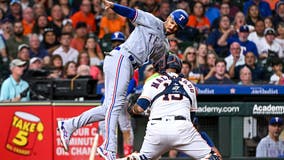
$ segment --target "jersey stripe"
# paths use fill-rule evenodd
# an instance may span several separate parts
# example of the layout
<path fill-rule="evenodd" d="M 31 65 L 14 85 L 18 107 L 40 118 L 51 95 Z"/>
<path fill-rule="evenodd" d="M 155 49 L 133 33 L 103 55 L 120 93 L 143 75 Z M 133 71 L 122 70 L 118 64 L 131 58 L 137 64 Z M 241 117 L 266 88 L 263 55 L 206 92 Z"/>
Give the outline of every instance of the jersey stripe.
<path fill-rule="evenodd" d="M 107 116 L 106 121 L 107 119 L 106 124 L 105 128 L 106 130 L 105 140 L 104 149 L 107 149 L 109 142 L 109 127 L 111 115 L 112 110 L 115 103 L 116 95 L 117 91 L 117 87 L 119 79 L 119 75 L 121 70 L 121 64 L 124 57 L 122 54 L 119 59 L 119 60 L 116 70 L 115 82 L 114 87 L 112 99 L 111 105 L 108 107 L 110 107 L 109 111 L 106 116 Z"/>

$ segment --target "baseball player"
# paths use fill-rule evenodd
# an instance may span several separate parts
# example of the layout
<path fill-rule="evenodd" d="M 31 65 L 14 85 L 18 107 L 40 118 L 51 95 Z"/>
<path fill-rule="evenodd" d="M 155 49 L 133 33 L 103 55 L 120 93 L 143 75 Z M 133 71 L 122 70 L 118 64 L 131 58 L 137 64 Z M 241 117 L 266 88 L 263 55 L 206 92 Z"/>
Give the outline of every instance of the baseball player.
<path fill-rule="evenodd" d="M 82 114 L 76 117 L 74 117 L 64 121 L 62 120 L 58 121 L 58 130 L 60 133 L 60 138 L 63 145 L 65 151 L 69 151 L 69 142 L 73 132 L 77 129 L 88 124 L 95 122 L 100 121 L 99 124 L 100 132 L 104 135 L 105 131 L 104 127 L 105 125 L 104 121 L 106 109 L 102 106 L 98 106 L 82 113 Z M 124 154 L 125 156 L 129 155 L 132 151 L 133 147 L 133 132 L 129 115 L 126 111 L 127 106 L 126 102 L 125 107 L 125 108 L 121 110 L 121 114 L 119 116 L 118 122 L 120 126 L 120 128 L 123 134 L 124 148 Z M 125 37 L 123 33 L 121 32 L 116 32 L 111 35 L 112 47 L 114 48 L 116 47 L 125 41 Z M 127 91 L 127 95 L 133 94 L 135 90 L 136 84 L 135 80 L 136 79 L 132 78 L 129 83 L 128 89 Z M 104 100 L 104 95 L 103 98 Z"/>
<path fill-rule="evenodd" d="M 149 81 L 144 85 L 143 90 L 135 105 L 128 108 L 128 111 L 132 114 L 140 114 L 150 107 L 150 114 L 142 147 L 139 154 L 135 154 L 129 157 L 129 159 L 156 159 L 163 154 L 167 152 L 171 149 L 175 149 L 184 153 L 196 159 L 204 159 L 217 160 L 219 159 L 204 140 L 196 129 L 191 121 L 192 117 L 197 109 L 196 89 L 191 82 L 179 76 L 182 67 L 182 63 L 178 57 L 174 55 L 168 55 L 166 75 L 161 75 Z"/>
<path fill-rule="evenodd" d="M 136 81 L 139 81 L 134 78 L 132 78 L 128 86 L 127 93 L 127 100 L 125 104 L 125 106 L 121 111 L 121 113 L 118 118 L 118 122 L 121 132 L 122 130 L 123 140 L 124 152 L 124 156 L 130 155 L 133 149 L 133 133 L 130 116 L 129 115 L 126 110 L 128 105 L 128 101 L 130 97 L 134 92 L 138 82 Z M 121 32 L 114 32 L 111 36 L 111 42 L 112 48 L 118 47 L 121 44 L 125 41 L 125 35 Z M 100 134 L 104 136 L 105 134 L 105 121 L 100 121 L 99 124 Z"/>
<path fill-rule="evenodd" d="M 183 10 L 179 9 L 174 11 L 170 14 L 165 22 L 163 22 L 151 14 L 138 9 L 129 8 L 106 0 L 102 0 L 106 9 L 112 9 L 120 15 L 128 18 L 135 24 L 135 28 L 126 41 L 118 47 L 111 51 L 108 56 L 105 57 L 103 69 L 105 77 L 105 99 L 103 105 L 105 111 L 106 109 L 105 115 L 106 133 L 104 142 L 102 146 L 98 147 L 98 153 L 105 159 L 115 159 L 117 142 L 116 135 L 116 128 L 118 117 L 125 103 L 127 89 L 129 82 L 132 77 L 134 69 L 139 67 L 146 62 L 152 60 L 156 69 L 160 71 L 166 66 L 166 53 L 169 49 L 169 43 L 166 36 L 172 34 L 186 26 L 188 19 L 188 14 Z M 71 134 L 63 134 L 68 131 L 65 127 L 64 122 L 59 122 L 59 130 L 62 134 L 61 138 L 63 143 L 68 142 Z M 92 112 L 96 115 L 101 113 Z M 81 120 L 85 122 L 87 120 Z"/>
<path fill-rule="evenodd" d="M 116 151 L 116 127 L 119 114 L 125 103 L 126 93 L 129 81 L 132 77 L 134 69 L 140 66 L 149 60 L 153 60 L 154 66 L 159 70 L 165 67 L 165 54 L 169 48 L 169 44 L 167 39 L 167 35 L 172 34 L 179 30 L 179 28 L 184 28 L 188 20 L 188 16 L 186 12 L 182 10 L 176 10 L 171 13 L 165 22 L 163 22 L 151 14 L 143 11 L 130 8 L 111 2 L 107 0 L 102 0 L 106 9 L 111 9 L 122 16 L 129 18 L 135 25 L 135 28 L 126 41 L 118 47 L 110 52 L 110 56 L 106 56 L 103 67 L 105 76 L 105 99 L 103 105 L 107 110 L 105 118 L 106 130 L 105 140 L 102 146 L 98 147 L 98 152 L 104 159 L 115 159 Z"/>

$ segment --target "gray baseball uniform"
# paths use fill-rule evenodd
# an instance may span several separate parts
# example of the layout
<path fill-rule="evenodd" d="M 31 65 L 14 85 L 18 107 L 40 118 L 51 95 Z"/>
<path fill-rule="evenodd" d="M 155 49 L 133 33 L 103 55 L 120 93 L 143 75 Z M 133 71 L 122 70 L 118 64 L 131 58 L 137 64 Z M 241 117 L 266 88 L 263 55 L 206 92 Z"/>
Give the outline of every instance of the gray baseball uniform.
<path fill-rule="evenodd" d="M 133 69 L 140 66 L 144 63 L 151 59 L 156 62 L 160 64 L 165 63 L 163 60 L 166 52 L 169 48 L 169 44 L 164 31 L 163 26 L 163 22 L 151 14 L 140 10 L 136 10 L 134 22 L 136 26 L 134 30 L 125 42 L 121 45 L 115 49 L 110 52 L 110 56 L 106 57 L 104 62 L 105 86 L 105 100 L 103 106 L 107 108 L 106 116 L 105 120 L 106 128 L 106 132 L 104 144 L 103 146 L 105 150 L 116 152 L 116 130 L 115 132 L 118 117 L 125 103 L 126 92 L 129 82 L 133 75 Z"/>

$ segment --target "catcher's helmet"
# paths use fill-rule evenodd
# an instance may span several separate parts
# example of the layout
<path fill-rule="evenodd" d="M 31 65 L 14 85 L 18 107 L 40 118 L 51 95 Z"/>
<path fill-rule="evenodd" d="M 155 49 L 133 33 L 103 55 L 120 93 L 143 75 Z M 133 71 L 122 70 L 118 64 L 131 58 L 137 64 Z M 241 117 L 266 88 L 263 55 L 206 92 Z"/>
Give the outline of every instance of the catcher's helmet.
<path fill-rule="evenodd" d="M 111 41 L 123 41 L 124 43 L 125 39 L 125 35 L 121 32 L 114 32 L 111 36 Z"/>
<path fill-rule="evenodd" d="M 169 54 L 167 58 L 167 66 L 166 68 L 176 69 L 176 73 L 180 73 L 181 72 L 182 64 L 181 60 L 175 55 L 173 54 Z"/>
<path fill-rule="evenodd" d="M 187 12 L 181 9 L 176 9 L 178 10 L 174 10 L 173 13 L 172 11 L 170 15 L 178 25 L 180 28 L 184 29 L 188 21 L 188 14 L 186 13 Z"/>

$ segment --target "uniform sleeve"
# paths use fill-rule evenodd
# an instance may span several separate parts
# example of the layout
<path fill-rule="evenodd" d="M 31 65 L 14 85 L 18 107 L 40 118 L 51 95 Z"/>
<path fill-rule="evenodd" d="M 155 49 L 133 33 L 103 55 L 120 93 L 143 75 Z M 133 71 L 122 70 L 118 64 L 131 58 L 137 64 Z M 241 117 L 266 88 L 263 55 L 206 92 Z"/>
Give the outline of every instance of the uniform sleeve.
<path fill-rule="evenodd" d="M 151 81 L 148 81 L 144 84 L 142 92 L 140 96 L 137 101 L 137 104 L 145 110 L 147 108 L 151 105 L 151 102 L 153 98 L 155 93 L 156 93 L 155 90 L 158 90 L 156 88 L 151 86 L 153 82 L 153 80 L 149 80 Z"/>
<path fill-rule="evenodd" d="M 147 26 L 153 28 L 155 26 L 159 27 L 163 27 L 162 22 L 161 20 L 160 20 L 150 13 L 142 11 L 142 10 L 137 9 L 137 14 L 133 20 L 131 21 L 134 23 L 140 25 Z M 159 28 L 157 29 L 161 30 L 164 28 Z"/>

